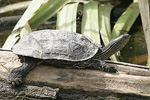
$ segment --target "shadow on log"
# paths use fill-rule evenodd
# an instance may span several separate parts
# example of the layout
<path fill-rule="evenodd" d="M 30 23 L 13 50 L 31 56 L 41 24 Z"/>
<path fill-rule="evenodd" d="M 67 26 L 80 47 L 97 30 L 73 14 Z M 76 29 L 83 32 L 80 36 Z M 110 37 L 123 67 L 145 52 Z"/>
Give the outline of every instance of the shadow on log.
<path fill-rule="evenodd" d="M 24 98 L 28 99 L 33 98 L 37 99 L 37 97 L 40 98 L 48 98 L 55 99 L 57 95 L 58 92 L 58 88 L 60 89 L 59 94 L 57 98 L 57 100 L 89 100 L 106 99 L 104 100 L 111 99 L 116 100 L 121 99 L 134 100 L 136 99 L 141 100 L 150 99 L 150 72 L 146 66 L 140 68 L 136 68 L 141 66 L 137 65 L 120 63 L 117 64 L 107 61 L 110 65 L 111 64 L 116 67 L 119 71 L 117 74 L 113 74 L 102 72 L 97 70 L 83 69 L 76 69 L 58 68 L 47 65 L 43 65 L 37 66 L 25 77 L 23 85 L 16 89 L 10 89 L 12 88 L 8 85 L 7 76 L 8 78 L 8 73 L 11 69 L 20 65 L 22 65 L 21 64 L 17 56 L 11 52 L 7 51 L 0 51 L 0 94 L 2 99 L 9 99 L 13 100 L 14 98 L 12 99 L 13 96 L 18 99 L 20 97 L 20 93 L 26 95 Z M 46 93 L 48 94 L 41 95 L 34 91 L 32 91 L 37 89 L 38 87 L 41 90 L 50 91 Z M 11 94 L 11 96 L 5 95 L 7 94 Z M 57 89 L 51 89 L 53 88 L 57 88 Z M 48 95 L 47 97 L 45 96 Z M 23 95 L 22 96 L 23 99 Z"/>

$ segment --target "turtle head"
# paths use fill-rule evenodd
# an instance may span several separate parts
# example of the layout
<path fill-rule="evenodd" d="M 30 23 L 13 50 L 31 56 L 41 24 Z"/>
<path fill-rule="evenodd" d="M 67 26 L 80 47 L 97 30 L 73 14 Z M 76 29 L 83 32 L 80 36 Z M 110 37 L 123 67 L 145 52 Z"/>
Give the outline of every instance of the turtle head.
<path fill-rule="evenodd" d="M 102 51 L 101 55 L 102 59 L 107 59 L 108 58 L 115 53 L 120 50 L 126 45 L 130 38 L 130 35 L 128 34 L 125 34 L 121 35 L 111 40 L 109 44 L 106 45 L 106 46 L 101 49 Z"/>
<path fill-rule="evenodd" d="M 129 40 L 131 36 L 128 34 L 124 34 L 122 35 L 121 35 L 113 39 L 112 39 L 108 45 L 112 47 L 116 47 L 114 49 L 116 48 L 116 52 L 120 50 L 126 45 Z"/>

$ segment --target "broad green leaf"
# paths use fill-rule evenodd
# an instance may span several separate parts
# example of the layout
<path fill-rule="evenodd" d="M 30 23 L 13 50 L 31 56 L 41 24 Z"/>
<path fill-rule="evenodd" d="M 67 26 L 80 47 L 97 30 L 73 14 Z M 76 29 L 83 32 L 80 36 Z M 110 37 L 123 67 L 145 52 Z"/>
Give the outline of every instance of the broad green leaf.
<path fill-rule="evenodd" d="M 63 7 L 65 6 L 63 5 L 65 5 L 71 0 L 48 0 L 48 2 L 43 5 L 35 12 L 33 17 L 29 20 L 29 23 L 32 29 L 37 27 L 47 20 L 55 14 Z"/>
<path fill-rule="evenodd" d="M 19 38 L 20 37 L 18 37 L 21 31 L 19 30 L 22 30 L 27 22 L 33 15 L 34 12 L 43 4 L 44 0 L 39 0 L 37 3 L 37 0 L 33 0 L 23 15 L 14 28 L 12 32 L 7 39 L 3 46 L 4 49 L 9 49 L 9 51 L 16 42 Z"/>
<path fill-rule="evenodd" d="M 104 5 L 100 5 L 99 8 L 99 14 L 98 12 L 99 16 L 99 23 L 100 33 L 105 46 L 110 42 L 111 38 L 111 30 L 110 17 L 111 11 L 113 7 L 112 5 L 108 4 L 102 4 Z M 117 61 L 118 61 L 117 57 L 114 55 L 113 54 L 110 58 L 112 59 L 110 60 Z"/>
<path fill-rule="evenodd" d="M 7 39 L 4 45 L 3 46 L 4 49 L 11 49 L 12 47 L 16 42 L 19 38 L 20 37 L 19 35 L 21 34 L 23 36 L 24 33 L 22 33 L 20 33 L 25 31 L 25 28 L 26 29 L 30 29 L 31 26 L 31 30 L 32 29 L 37 27 L 52 16 L 57 13 L 57 11 L 61 9 L 68 1 L 69 3 L 69 0 L 47 0 L 49 1 L 45 0 L 38 0 L 38 3 L 37 0 L 33 0 L 25 12 L 22 17 L 19 21 L 15 27 L 13 31 Z M 28 28 L 25 26 L 28 22 L 29 23 Z M 48 1 L 45 4 L 44 3 L 43 5 L 44 1 Z M 25 32 L 30 32 L 30 30 L 28 30 Z M 25 33 L 25 35 L 26 34 L 28 33 Z M 24 31 L 21 31 L 22 30 Z"/>
<path fill-rule="evenodd" d="M 82 22 L 81 29 L 81 33 L 86 36 L 90 37 L 93 41 L 99 44 L 100 44 L 100 36 L 99 31 L 98 16 L 98 4 L 99 4 L 98 2 L 90 1 L 91 2 L 86 2 L 84 3 L 83 12 Z"/>
<path fill-rule="evenodd" d="M 60 30 L 64 30 L 76 32 L 76 19 L 77 11 L 78 3 L 70 3 L 72 4 L 68 4 L 60 10 L 57 14 L 57 18 L 56 29 Z"/>
<path fill-rule="evenodd" d="M 127 33 L 128 33 L 128 32 L 134 23 L 137 18 L 139 14 L 139 10 L 138 5 L 137 3 L 132 3 L 127 9 L 119 18 L 116 23 L 112 31 L 112 38 L 114 38 L 122 34 Z"/>
<path fill-rule="evenodd" d="M 100 33 L 103 41 L 106 46 L 110 41 L 111 39 L 111 30 L 110 17 L 111 11 L 113 7 L 112 5 L 108 4 L 102 4 L 104 5 L 100 5 L 99 8 L 99 23 Z"/>
<path fill-rule="evenodd" d="M 20 34 L 20 38 L 21 37 L 31 32 L 32 32 L 32 31 L 29 24 L 27 22 L 21 30 Z"/>

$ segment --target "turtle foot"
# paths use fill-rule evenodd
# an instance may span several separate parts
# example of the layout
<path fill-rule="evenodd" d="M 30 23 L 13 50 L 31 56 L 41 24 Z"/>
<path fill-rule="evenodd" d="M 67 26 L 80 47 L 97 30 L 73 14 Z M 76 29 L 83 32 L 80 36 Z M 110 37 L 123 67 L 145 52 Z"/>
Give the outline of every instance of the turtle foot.
<path fill-rule="evenodd" d="M 112 73 L 117 73 L 118 71 L 115 67 L 111 66 L 107 68 L 107 72 Z"/>
<path fill-rule="evenodd" d="M 14 79 L 9 79 L 9 84 L 13 87 L 18 87 L 21 83 L 22 85 L 22 79 L 20 78 L 16 78 Z"/>

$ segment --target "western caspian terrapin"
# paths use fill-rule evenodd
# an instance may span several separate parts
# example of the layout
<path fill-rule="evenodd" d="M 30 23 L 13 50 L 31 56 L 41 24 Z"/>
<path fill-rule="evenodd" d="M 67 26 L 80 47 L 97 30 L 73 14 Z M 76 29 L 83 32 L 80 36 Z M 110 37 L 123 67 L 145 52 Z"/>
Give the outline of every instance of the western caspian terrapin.
<path fill-rule="evenodd" d="M 29 34 L 24 36 L 20 39 L 18 43 L 13 46 L 12 51 L 16 54 L 20 56 L 20 55 L 24 57 L 24 61 L 22 65 L 19 67 L 12 69 L 9 75 L 9 79 L 10 83 L 14 86 L 18 85 L 22 82 L 22 78 L 35 66 L 42 60 L 44 60 L 50 64 L 59 67 L 70 66 L 74 68 L 89 68 L 101 70 L 107 72 L 116 73 L 117 71 L 113 66 L 109 66 L 103 61 L 108 58 L 113 54 L 122 49 L 126 44 L 129 41 L 130 35 L 126 34 L 120 36 L 111 40 L 109 44 L 102 48 L 97 44 L 87 37 L 77 33 L 58 30 L 39 30 L 41 31 L 36 31 L 32 32 Z"/>

